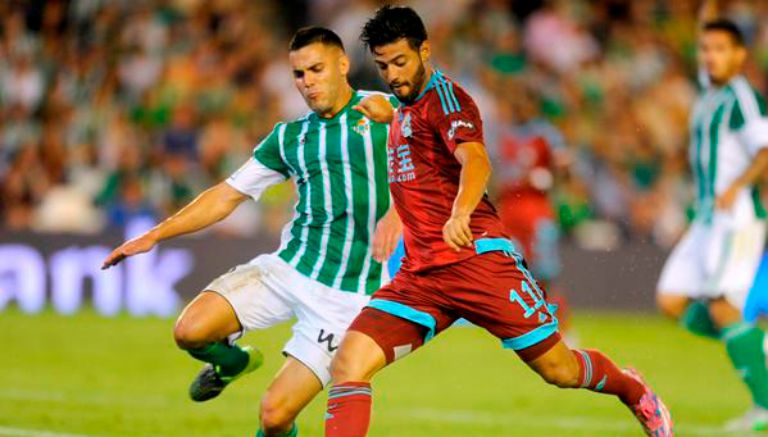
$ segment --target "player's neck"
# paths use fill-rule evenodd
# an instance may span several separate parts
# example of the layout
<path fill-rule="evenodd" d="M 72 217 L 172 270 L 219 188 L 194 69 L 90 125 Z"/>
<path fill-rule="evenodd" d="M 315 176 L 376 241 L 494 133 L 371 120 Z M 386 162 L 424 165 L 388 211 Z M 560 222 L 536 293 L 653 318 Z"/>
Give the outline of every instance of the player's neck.
<path fill-rule="evenodd" d="M 735 78 L 741 74 L 741 73 L 742 72 L 738 71 L 724 78 L 716 79 L 710 76 L 710 81 L 715 88 L 720 88 L 726 85 L 732 81 Z"/>
<path fill-rule="evenodd" d="M 434 69 L 429 65 L 425 65 L 425 72 L 423 82 L 420 87 L 419 92 L 415 95 L 419 96 L 423 95 L 423 94 L 425 90 L 429 85 L 431 81 L 432 77 L 434 73 Z"/>
<path fill-rule="evenodd" d="M 345 108 L 352 98 L 354 94 L 354 90 L 347 84 L 341 91 L 339 97 L 336 102 L 333 108 L 329 111 L 325 113 L 318 113 L 318 117 L 328 119 L 332 118 Z"/>

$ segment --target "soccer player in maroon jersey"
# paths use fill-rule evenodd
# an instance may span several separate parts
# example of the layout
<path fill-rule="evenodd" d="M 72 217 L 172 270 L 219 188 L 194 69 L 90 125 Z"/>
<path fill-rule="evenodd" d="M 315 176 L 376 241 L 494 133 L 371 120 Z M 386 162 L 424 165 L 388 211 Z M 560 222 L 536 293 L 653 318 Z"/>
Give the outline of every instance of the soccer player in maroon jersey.
<path fill-rule="evenodd" d="M 583 388 L 616 396 L 634 412 L 648 435 L 659 437 L 673 436 L 671 416 L 662 402 L 633 370 L 620 370 L 606 355 L 594 350 L 570 350 L 558 334 L 558 322 L 539 287 L 505 233 L 495 209 L 484 194 L 491 169 L 484 145 L 482 119 L 472 99 L 459 85 L 429 65 L 430 48 L 424 24 L 411 8 L 384 6 L 365 24 L 361 38 L 371 51 L 382 76 L 402 104 L 395 113 L 382 98 L 372 97 L 359 106 L 368 117 L 381 122 L 392 121 L 388 143 L 390 192 L 403 223 L 406 254 L 399 273 L 392 282 L 375 293 L 370 303 L 351 324 L 331 367 L 334 384 L 330 391 L 326 419 L 326 437 L 365 437 L 370 424 L 371 392 L 370 380 L 377 371 L 426 343 L 461 317 L 489 331 L 522 358 L 543 380 L 563 388 Z"/>

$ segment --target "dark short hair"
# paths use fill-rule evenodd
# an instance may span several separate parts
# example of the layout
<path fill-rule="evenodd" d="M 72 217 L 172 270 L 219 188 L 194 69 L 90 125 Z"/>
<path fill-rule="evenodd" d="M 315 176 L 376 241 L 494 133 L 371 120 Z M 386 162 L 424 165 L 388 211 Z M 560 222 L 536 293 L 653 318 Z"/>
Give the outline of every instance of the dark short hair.
<path fill-rule="evenodd" d="M 410 7 L 386 5 L 377 10 L 373 18 L 369 19 L 364 26 L 360 38 L 365 45 L 372 51 L 377 47 L 395 42 L 403 38 L 405 38 L 413 49 L 418 50 L 427 38 L 427 34 L 426 29 L 419 15 Z"/>
<path fill-rule="evenodd" d="M 733 43 L 739 46 L 744 46 L 745 44 L 743 33 L 735 23 L 727 19 L 717 19 L 704 23 L 703 29 L 705 32 L 710 31 L 726 32 L 731 38 Z"/>
<path fill-rule="evenodd" d="M 312 44 L 319 43 L 326 45 L 338 47 L 343 51 L 345 50 L 342 41 L 338 35 L 330 29 L 318 26 L 309 26 L 297 30 L 290 42 L 289 47 L 289 51 L 295 51 Z"/>

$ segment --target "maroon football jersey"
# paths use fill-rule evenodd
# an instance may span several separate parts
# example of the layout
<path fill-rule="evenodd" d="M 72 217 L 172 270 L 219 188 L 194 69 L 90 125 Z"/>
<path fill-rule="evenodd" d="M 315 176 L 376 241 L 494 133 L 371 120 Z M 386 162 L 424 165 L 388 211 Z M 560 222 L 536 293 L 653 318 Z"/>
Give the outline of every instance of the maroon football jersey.
<path fill-rule="evenodd" d="M 461 166 L 453 153 L 460 143 L 475 142 L 484 143 L 481 116 L 472 98 L 457 84 L 435 69 L 423 93 L 413 103 L 401 105 L 391 126 L 388 142 L 389 180 L 393 200 L 404 225 L 404 237 L 406 253 L 401 269 L 415 272 L 460 261 L 476 255 L 473 249 L 463 248 L 458 252 L 450 248 L 443 240 L 442 229 L 450 216 L 459 185 Z M 504 236 L 503 228 L 495 209 L 485 195 L 471 217 L 471 228 L 474 239 Z"/>

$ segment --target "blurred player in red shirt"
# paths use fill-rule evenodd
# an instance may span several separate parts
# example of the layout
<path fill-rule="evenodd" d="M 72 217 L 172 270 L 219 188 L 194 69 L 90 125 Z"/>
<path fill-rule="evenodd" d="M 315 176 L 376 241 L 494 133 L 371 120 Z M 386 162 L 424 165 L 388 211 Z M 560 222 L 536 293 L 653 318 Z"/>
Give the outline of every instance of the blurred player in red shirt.
<path fill-rule="evenodd" d="M 542 291 L 504 231 L 498 214 L 485 193 L 491 170 L 484 144 L 482 119 L 471 97 L 456 83 L 429 65 L 430 47 L 422 20 L 411 8 L 384 6 L 366 23 L 361 37 L 373 54 L 380 73 L 401 103 L 396 113 L 382 96 L 367 98 L 358 107 L 367 116 L 377 122 L 392 121 L 388 143 L 390 192 L 403 224 L 406 254 L 399 273 L 390 284 L 377 291 L 368 305 L 351 324 L 333 362 L 331 371 L 334 384 L 330 390 L 326 418 L 326 437 L 362 437 L 368 433 L 372 397 L 370 379 L 382 368 L 423 345 L 462 317 L 483 328 L 501 340 L 503 346 L 513 350 L 546 381 L 563 388 L 583 388 L 616 396 L 632 410 L 649 436 L 664 437 L 673 435 L 671 419 L 664 404 L 633 370 L 620 370 L 606 355 L 594 350 L 570 350 L 561 339 L 556 319 Z"/>
<path fill-rule="evenodd" d="M 498 98 L 498 114 L 502 125 L 498 131 L 495 147 L 491 152 L 494 169 L 494 185 L 499 207 L 499 216 L 513 242 L 522 253 L 536 279 L 548 293 L 548 300 L 557 304 L 561 331 L 567 330 L 568 314 L 565 297 L 553 291 L 553 282 L 561 272 L 561 266 L 558 246 L 560 233 L 550 195 L 557 171 L 565 165 L 567 157 L 560 132 L 549 122 L 541 118 L 536 96 L 525 87 L 517 87 L 513 95 Z"/>

